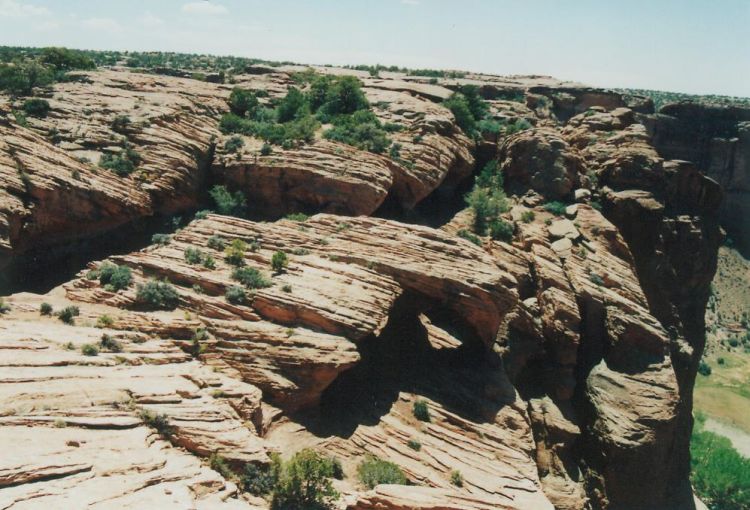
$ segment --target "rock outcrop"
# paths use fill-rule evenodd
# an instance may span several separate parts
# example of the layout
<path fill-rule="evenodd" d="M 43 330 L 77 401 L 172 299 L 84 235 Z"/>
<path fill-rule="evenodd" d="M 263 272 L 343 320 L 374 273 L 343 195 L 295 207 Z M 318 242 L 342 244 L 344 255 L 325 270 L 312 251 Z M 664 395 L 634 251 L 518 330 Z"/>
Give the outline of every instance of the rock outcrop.
<path fill-rule="evenodd" d="M 0 416 L 0 507 L 268 508 L 269 502 L 241 490 L 235 475 L 250 465 L 263 470 L 276 452 L 285 458 L 306 447 L 340 459 L 345 477 L 335 482 L 341 510 L 623 509 L 695 508 L 688 475 L 693 383 L 705 341 L 704 313 L 720 240 L 719 213 L 725 192 L 741 180 L 743 126 L 706 135 L 693 155 L 681 151 L 693 134 L 681 131 L 681 108 L 651 115 L 649 102 L 540 77 L 470 77 L 433 83 L 418 77 L 362 74 L 365 92 L 381 122 L 401 126 L 388 135 L 399 144 L 398 156 L 377 155 L 317 137 L 308 144 L 261 154 L 261 142 L 248 136 L 238 152 L 227 154 L 217 121 L 227 108 L 230 85 L 113 69 L 82 73 L 80 80 L 53 86 L 49 117 L 16 123 L 9 98 L 0 104 L 0 259 L 106 232 L 137 219 L 202 207 L 208 186 L 221 182 L 246 194 L 253 220 L 205 213 L 158 244 L 108 257 L 105 262 L 127 267 L 133 280 L 118 292 L 96 277 L 105 261 L 93 261 L 69 281 L 46 294 L 17 293 L 7 298 L 0 316 Z M 472 235 L 473 212 L 461 210 L 439 229 L 370 216 L 411 210 L 440 190 L 449 194 L 467 184 L 477 165 L 496 157 L 512 207 L 502 218 L 513 225 L 512 241 L 501 242 Z M 440 101 L 467 83 L 479 86 L 495 119 L 533 126 L 514 135 L 468 139 Z M 253 66 L 234 78 L 239 86 L 267 92 L 267 102 L 282 97 L 300 68 Z M 397 464 L 412 485 L 366 487 L 357 480 L 357 465 L 373 455 Z M 141 155 L 141 165 L 128 177 L 94 166 L 100 156 L 130 147 Z M 177 296 L 170 306 L 148 307 L 140 289 L 151 282 L 168 282 Z M 719 164 L 700 147 L 718 147 L 717 135 L 731 146 L 733 174 L 699 171 Z M 78 311 L 67 323 L 40 311 L 42 303 Z M 287 267 L 272 268 L 279 251 L 289 257 Z M 130 123 L 112 123 L 122 113 L 130 116 Z M 266 223 L 291 212 L 310 213 Z M 238 266 L 256 280 L 243 282 Z M 320 68 L 335 75 L 354 71 Z M 525 106 L 515 95 L 527 90 Z"/>

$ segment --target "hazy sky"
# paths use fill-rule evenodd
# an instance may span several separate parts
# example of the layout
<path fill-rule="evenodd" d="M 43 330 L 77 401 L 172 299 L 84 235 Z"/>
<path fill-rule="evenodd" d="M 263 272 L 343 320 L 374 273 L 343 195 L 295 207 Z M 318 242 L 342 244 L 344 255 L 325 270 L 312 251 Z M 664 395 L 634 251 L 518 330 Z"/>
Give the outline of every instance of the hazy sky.
<path fill-rule="evenodd" d="M 750 96 L 750 0 L 289 0 L 106 0 L 0 0 L 0 45 L 59 45 L 88 49 L 155 50 L 224 54 L 322 64 L 392 64 L 411 67 L 461 69 L 499 74 L 546 74 L 599 86 L 647 88 L 688 92 Z"/>

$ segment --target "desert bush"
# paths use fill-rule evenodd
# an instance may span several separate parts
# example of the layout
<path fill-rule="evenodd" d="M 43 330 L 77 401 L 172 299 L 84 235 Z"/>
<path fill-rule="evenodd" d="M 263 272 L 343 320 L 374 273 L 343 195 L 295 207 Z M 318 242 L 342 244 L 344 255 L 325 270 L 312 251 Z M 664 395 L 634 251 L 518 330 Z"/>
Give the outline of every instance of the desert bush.
<path fill-rule="evenodd" d="M 247 243 L 239 239 L 235 239 L 229 246 L 226 246 L 224 251 L 225 255 L 225 261 L 231 265 L 240 266 L 244 266 L 244 258 L 247 248 Z"/>
<path fill-rule="evenodd" d="M 113 120 L 110 125 L 111 129 L 116 132 L 123 134 L 127 132 L 130 127 L 132 122 L 129 116 L 125 115 L 117 115 Z"/>
<path fill-rule="evenodd" d="M 99 345 L 99 347 L 103 350 L 116 353 L 122 352 L 122 346 L 120 342 L 116 340 L 110 335 L 104 334 L 101 338 Z"/>
<path fill-rule="evenodd" d="M 589 274 L 589 280 L 593 283 L 598 286 L 602 286 L 605 282 L 601 276 L 593 272 Z"/>
<path fill-rule="evenodd" d="M 283 272 L 288 265 L 288 258 L 285 252 L 281 251 L 276 251 L 272 257 L 271 266 L 275 273 L 279 274 Z"/>
<path fill-rule="evenodd" d="M 361 110 L 349 115 L 341 115 L 332 119 L 334 126 L 323 134 L 326 139 L 344 143 L 351 145 L 359 149 L 364 150 L 378 154 L 383 153 L 389 146 L 391 142 L 377 117 L 370 110 Z"/>
<path fill-rule="evenodd" d="M 187 247 L 184 251 L 184 257 L 185 261 L 192 265 L 199 264 L 203 261 L 204 257 L 203 253 L 199 249 L 192 247 Z"/>
<path fill-rule="evenodd" d="M 307 101 L 302 92 L 295 87 L 290 87 L 287 92 L 286 96 L 280 102 L 276 110 L 277 117 L 277 121 L 282 123 L 292 121 L 299 117 L 309 113 L 309 109 Z"/>
<path fill-rule="evenodd" d="M 476 121 L 472 113 L 468 100 L 463 94 L 456 92 L 447 99 L 443 103 L 453 114 L 457 124 L 463 131 L 469 135 L 471 135 L 477 130 Z"/>
<path fill-rule="evenodd" d="M 239 305 L 244 304 L 247 300 L 247 296 L 246 292 L 244 288 L 239 286 L 230 286 L 225 293 L 225 297 L 228 303 Z"/>
<path fill-rule="evenodd" d="M 361 483 L 369 489 L 372 489 L 378 485 L 385 484 L 391 484 L 406 485 L 408 481 L 405 475 L 399 466 L 391 462 L 386 461 L 373 456 L 369 456 L 361 462 L 357 469 L 358 477 Z"/>
<path fill-rule="evenodd" d="M 272 455 L 272 466 L 267 468 L 260 467 L 250 463 L 245 464 L 244 469 L 239 478 L 238 484 L 241 490 L 257 496 L 261 496 L 271 493 L 277 481 L 280 461 L 278 455 Z"/>
<path fill-rule="evenodd" d="M 243 139 L 239 136 L 231 136 L 225 143 L 224 148 L 227 153 L 235 153 L 239 151 L 245 144 Z"/>
<path fill-rule="evenodd" d="M 29 116 L 42 118 L 47 116 L 47 115 L 51 109 L 49 102 L 43 99 L 35 98 L 25 101 L 22 108 L 25 114 Z"/>
<path fill-rule="evenodd" d="M 451 473 L 450 478 L 451 482 L 454 486 L 461 487 L 463 486 L 463 477 L 460 471 L 456 470 L 452 470 Z"/>
<path fill-rule="evenodd" d="M 60 310 L 57 314 L 58 317 L 63 323 L 71 325 L 74 324 L 74 318 L 80 315 L 80 309 L 76 306 L 68 306 Z"/>
<path fill-rule="evenodd" d="M 151 242 L 152 244 L 163 245 L 168 245 L 171 241 L 171 236 L 167 234 L 159 233 L 152 235 Z"/>
<path fill-rule="evenodd" d="M 240 190 L 232 193 L 224 186 L 220 185 L 212 187 L 209 193 L 216 206 L 216 210 L 218 214 L 241 217 L 245 215 L 246 205 L 246 200 L 244 195 Z"/>
<path fill-rule="evenodd" d="M 124 177 L 129 175 L 137 168 L 141 161 L 141 156 L 133 149 L 127 144 L 118 154 L 104 153 L 101 157 L 98 164 L 102 168 L 110 170 L 120 177 Z"/>
<path fill-rule="evenodd" d="M 408 439 L 407 445 L 408 447 L 415 451 L 420 451 L 422 446 L 420 442 L 414 439 L 410 439 L 409 441 Z"/>
<path fill-rule="evenodd" d="M 704 376 L 710 376 L 712 372 L 711 366 L 706 362 L 702 359 L 699 363 L 698 370 L 699 373 Z"/>
<path fill-rule="evenodd" d="M 54 75 L 51 69 L 35 61 L 28 61 L 24 62 L 15 62 L 10 64 L 0 63 L 0 89 L 17 96 L 27 96 L 32 94 L 34 88 L 48 85 L 54 81 Z"/>
<path fill-rule="evenodd" d="M 83 344 L 81 348 L 81 353 L 86 356 L 96 356 L 99 354 L 99 350 L 95 345 L 89 344 Z"/>
<path fill-rule="evenodd" d="M 53 314 L 53 309 L 52 305 L 46 302 L 45 302 L 40 305 L 40 314 L 45 316 L 49 316 Z"/>
<path fill-rule="evenodd" d="M 502 189 L 490 189 L 476 186 L 466 196 L 466 202 L 471 208 L 474 214 L 474 228 L 476 233 L 483 235 L 486 233 L 489 222 L 498 217 L 498 215 L 508 210 L 508 205 L 507 198 Z"/>
<path fill-rule="evenodd" d="M 97 328 L 108 328 L 114 325 L 114 319 L 110 316 L 106 314 L 104 314 L 99 317 L 98 317 L 96 325 Z"/>
<path fill-rule="evenodd" d="M 264 143 L 261 148 L 259 153 L 263 156 L 267 156 L 272 154 L 273 150 L 272 146 L 268 143 Z"/>
<path fill-rule="evenodd" d="M 270 287 L 272 283 L 269 279 L 264 276 L 261 272 L 254 268 L 246 267 L 237 267 L 232 273 L 232 278 L 250 289 L 257 289 Z"/>
<path fill-rule="evenodd" d="M 551 201 L 544 204 L 543 206 L 546 211 L 556 215 L 557 216 L 564 216 L 567 205 L 562 202 L 558 201 Z"/>
<path fill-rule="evenodd" d="M 285 219 L 292 221 L 300 222 L 304 222 L 308 220 L 309 219 L 309 215 L 302 213 L 292 213 L 285 216 Z"/>
<path fill-rule="evenodd" d="M 535 219 L 535 215 L 534 211 L 528 210 L 530 211 L 524 211 L 521 215 L 521 221 L 524 223 L 530 223 Z"/>
<path fill-rule="evenodd" d="M 498 218 L 492 219 L 489 224 L 489 229 L 490 235 L 493 239 L 508 242 L 512 241 L 514 232 L 514 226 L 513 224 Z"/>
<path fill-rule="evenodd" d="M 216 262 L 214 258 L 210 255 L 205 255 L 202 261 L 202 266 L 207 269 L 212 270 L 216 268 Z"/>
<path fill-rule="evenodd" d="M 126 288 L 129 287 L 132 281 L 132 274 L 129 267 L 117 265 L 109 262 L 104 262 L 98 270 L 100 284 L 104 286 L 106 290 L 113 292 L 117 292 Z"/>
<path fill-rule="evenodd" d="M 413 407 L 412 409 L 414 417 L 419 420 L 425 422 L 430 422 L 431 418 L 428 405 L 426 401 L 418 399 L 413 403 Z"/>
<path fill-rule="evenodd" d="M 278 467 L 275 486 L 273 492 L 271 503 L 271 510 L 323 510 L 333 508 L 333 503 L 339 496 L 332 486 L 330 479 L 334 473 L 334 469 L 330 460 L 311 450 L 306 449 L 297 453 L 287 462 Z"/>
<path fill-rule="evenodd" d="M 482 241 L 478 236 L 471 232 L 465 229 L 462 229 L 457 232 L 458 236 L 463 238 L 469 241 L 478 246 L 482 246 Z"/>
<path fill-rule="evenodd" d="M 141 410 L 139 415 L 144 424 L 154 429 L 162 436 L 167 439 L 169 439 L 175 434 L 175 427 L 171 424 L 167 415 L 163 414 L 158 414 L 148 410 Z"/>
<path fill-rule="evenodd" d="M 208 239 L 207 246 L 210 248 L 219 251 L 223 251 L 226 245 L 224 238 L 218 235 L 213 235 Z"/>
<path fill-rule="evenodd" d="M 149 309 L 160 310 L 173 310 L 179 305 L 179 295 L 174 287 L 169 283 L 156 280 L 152 280 L 144 284 L 139 284 L 137 288 L 136 299 L 137 303 Z"/>
<path fill-rule="evenodd" d="M 229 98 L 229 105 L 232 113 L 240 117 L 244 117 L 253 114 L 255 110 L 259 108 L 260 104 L 255 93 L 250 90 L 234 87 Z"/>

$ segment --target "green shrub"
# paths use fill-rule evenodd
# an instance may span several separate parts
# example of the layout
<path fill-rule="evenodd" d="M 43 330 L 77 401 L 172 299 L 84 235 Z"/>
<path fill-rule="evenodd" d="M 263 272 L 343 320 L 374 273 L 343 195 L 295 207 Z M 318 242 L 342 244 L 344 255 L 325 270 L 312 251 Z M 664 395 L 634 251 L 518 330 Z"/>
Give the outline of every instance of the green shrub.
<path fill-rule="evenodd" d="M 508 242 L 512 241 L 514 232 L 514 225 L 501 219 L 496 218 L 490 221 L 489 227 L 490 235 L 493 239 Z"/>
<path fill-rule="evenodd" d="M 96 327 L 99 328 L 108 328 L 114 325 L 114 319 L 108 315 L 105 314 L 98 317 Z"/>
<path fill-rule="evenodd" d="M 309 219 L 309 215 L 302 213 L 293 213 L 285 216 L 285 219 L 292 221 L 300 222 L 304 222 L 308 220 Z"/>
<path fill-rule="evenodd" d="M 501 189 L 503 186 L 503 177 L 500 171 L 498 161 L 493 159 L 486 164 L 485 165 L 477 176 L 475 181 L 475 185 L 482 188 L 494 188 Z"/>
<path fill-rule="evenodd" d="M 391 484 L 406 485 L 408 481 L 405 475 L 399 466 L 391 462 L 386 461 L 373 456 L 368 456 L 357 468 L 358 477 L 361 483 L 369 489 L 372 489 L 378 485 L 385 484 Z"/>
<path fill-rule="evenodd" d="M 224 251 L 225 255 L 225 261 L 231 265 L 240 266 L 244 266 L 244 261 L 245 253 L 247 249 L 247 244 L 243 241 L 239 239 L 235 239 L 230 245 L 226 247 Z"/>
<path fill-rule="evenodd" d="M 241 283 L 245 286 L 251 289 L 257 289 L 270 287 L 272 283 L 269 279 L 264 276 L 261 272 L 254 268 L 246 267 L 239 267 L 233 270 L 232 277 L 233 279 Z"/>
<path fill-rule="evenodd" d="M 467 240 L 478 246 L 482 246 L 482 240 L 473 233 L 465 229 L 462 229 L 457 232 L 458 236 Z"/>
<path fill-rule="evenodd" d="M 462 474 L 457 470 L 452 470 L 450 476 L 450 480 L 453 485 L 458 487 L 462 487 L 464 482 Z"/>
<path fill-rule="evenodd" d="M 223 477 L 231 480 L 234 476 L 234 474 L 224 458 L 216 453 L 212 453 L 209 458 L 209 465 L 213 470 L 217 472 Z"/>
<path fill-rule="evenodd" d="M 54 76 L 52 71 L 48 68 L 34 61 L 16 62 L 12 64 L 0 63 L 0 90 L 4 90 L 13 95 L 27 96 L 32 94 L 34 88 L 48 85 L 54 81 Z"/>
<path fill-rule="evenodd" d="M 261 148 L 259 153 L 263 156 L 267 156 L 272 154 L 273 150 L 272 146 L 267 143 L 264 143 Z"/>
<path fill-rule="evenodd" d="M 61 47 L 47 47 L 42 50 L 40 61 L 45 64 L 50 66 L 58 71 L 67 71 L 79 69 L 86 70 L 94 69 L 96 67 L 94 62 L 91 58 L 80 51 Z"/>
<path fill-rule="evenodd" d="M 250 90 L 235 87 L 232 91 L 229 98 L 229 105 L 232 113 L 240 117 L 251 115 L 259 108 L 260 104 L 255 93 Z"/>
<path fill-rule="evenodd" d="M 0 314 L 3 314 L 8 312 L 9 310 L 10 312 L 10 306 L 6 304 L 3 298 L 0 298 Z"/>
<path fill-rule="evenodd" d="M 704 376 L 710 376 L 712 372 L 711 366 L 703 360 L 699 361 L 698 372 L 699 373 Z"/>
<path fill-rule="evenodd" d="M 189 247 L 184 250 L 184 257 L 185 261 L 192 265 L 199 264 L 203 261 L 204 255 L 198 248 Z"/>
<path fill-rule="evenodd" d="M 202 261 L 202 266 L 207 269 L 212 270 L 216 268 L 216 262 L 214 258 L 210 255 L 205 255 Z"/>
<path fill-rule="evenodd" d="M 750 508 L 750 459 L 742 456 L 733 448 L 731 442 L 727 438 L 705 430 L 703 426 L 703 418 L 698 415 L 691 439 L 691 481 L 696 493 L 710 509 L 737 510 Z"/>
<path fill-rule="evenodd" d="M 339 116 L 332 119 L 334 126 L 323 134 L 326 139 L 344 143 L 355 147 L 359 149 L 364 150 L 378 154 L 382 153 L 387 149 L 391 142 L 377 117 L 371 112 L 367 110 L 360 110 L 351 115 Z"/>
<path fill-rule="evenodd" d="M 498 217 L 498 215 L 508 210 L 508 205 L 506 196 L 502 189 L 491 189 L 475 186 L 472 190 L 466 197 L 466 203 L 472 208 L 474 215 L 474 228 L 476 233 L 483 235 L 486 233 L 489 222 Z"/>
<path fill-rule="evenodd" d="M 122 352 L 122 344 L 107 334 L 103 334 L 101 338 L 99 346 L 103 350 L 116 353 Z"/>
<path fill-rule="evenodd" d="M 80 312 L 78 306 L 67 306 L 58 312 L 57 316 L 63 323 L 71 325 L 74 324 L 74 318 L 79 316 Z"/>
<path fill-rule="evenodd" d="M 272 455 L 272 466 L 269 468 L 262 468 L 250 463 L 245 464 L 243 472 L 240 476 L 238 486 L 244 491 L 256 496 L 262 496 L 270 493 L 273 489 L 277 481 L 277 477 L 279 470 L 278 466 L 280 462 L 278 455 Z"/>
<path fill-rule="evenodd" d="M 223 251 L 226 245 L 224 238 L 218 235 L 213 235 L 208 239 L 207 246 L 210 248 L 219 251 Z"/>
<path fill-rule="evenodd" d="M 210 210 L 199 210 L 201 211 L 197 211 L 194 215 L 194 219 L 197 220 L 201 220 L 207 218 L 208 214 L 209 214 L 213 211 Z"/>
<path fill-rule="evenodd" d="M 218 214 L 241 217 L 245 215 L 246 205 L 246 200 L 244 195 L 240 190 L 233 193 L 229 192 L 225 186 L 219 185 L 212 187 L 209 193 L 216 206 L 216 210 Z"/>
<path fill-rule="evenodd" d="M 408 447 L 415 451 L 420 451 L 422 446 L 420 442 L 414 439 L 410 439 L 407 443 Z"/>
<path fill-rule="evenodd" d="M 109 262 L 104 262 L 98 270 L 100 284 L 104 286 L 107 291 L 116 292 L 128 288 L 132 281 L 132 276 L 130 268 L 114 264 Z"/>
<path fill-rule="evenodd" d="M 228 153 L 235 153 L 239 151 L 245 144 L 243 139 L 239 136 L 233 136 L 225 142 L 224 150 Z"/>
<path fill-rule="evenodd" d="M 276 482 L 271 502 L 271 510 L 323 510 L 333 508 L 333 503 L 339 496 L 332 486 L 330 479 L 334 473 L 332 462 L 312 450 L 306 449 L 297 453 L 287 462 L 277 468 Z"/>
<path fill-rule="evenodd" d="M 145 284 L 139 284 L 137 288 L 136 299 L 136 303 L 149 309 L 158 310 L 173 310 L 179 305 L 179 295 L 174 287 L 170 283 L 155 280 L 151 280 Z"/>
<path fill-rule="evenodd" d="M 225 297 L 227 301 L 232 304 L 238 305 L 243 304 L 247 301 L 247 296 L 246 292 L 244 288 L 239 286 L 230 286 L 225 293 Z"/>
<path fill-rule="evenodd" d="M 139 415 L 144 424 L 154 429 L 162 436 L 167 439 L 171 438 L 175 432 L 175 427 L 171 425 L 168 417 L 164 414 L 159 414 L 146 410 L 142 410 Z"/>
<path fill-rule="evenodd" d="M 468 101 L 466 97 L 462 94 L 457 92 L 453 94 L 443 103 L 453 114 L 457 124 L 467 134 L 471 136 L 477 131 L 476 120 L 473 115 Z"/>
<path fill-rule="evenodd" d="M 122 134 L 126 133 L 131 126 L 132 122 L 129 116 L 125 115 L 117 115 L 113 120 L 110 125 L 111 129 L 116 132 Z"/>
<path fill-rule="evenodd" d="M 546 211 L 558 216 L 564 216 L 567 205 L 559 201 L 551 201 L 546 203 L 543 206 Z"/>
<path fill-rule="evenodd" d="M 286 267 L 288 267 L 288 258 L 285 252 L 281 251 L 276 251 L 272 257 L 271 266 L 275 273 L 279 274 L 283 272 Z"/>
<path fill-rule="evenodd" d="M 724 365 L 725 363 L 725 359 L 723 357 L 719 357 L 718 359 L 717 357 L 717 363 L 720 365 Z"/>
<path fill-rule="evenodd" d="M 168 245 L 172 240 L 172 236 L 168 234 L 155 234 L 151 236 L 151 243 L 154 244 L 158 244 L 164 246 Z"/>
<path fill-rule="evenodd" d="M 528 210 L 529 211 L 524 211 L 521 215 L 521 221 L 524 223 L 530 223 L 535 219 L 535 215 L 534 211 Z"/>
<path fill-rule="evenodd" d="M 51 110 L 49 102 L 43 99 L 35 98 L 24 101 L 23 110 L 26 115 L 41 118 L 46 117 L 50 110 Z"/>
<path fill-rule="evenodd" d="M 428 405 L 426 401 L 418 399 L 414 402 L 412 411 L 414 416 L 419 420 L 425 422 L 430 422 L 431 418 Z"/>
<path fill-rule="evenodd" d="M 286 96 L 282 99 L 278 106 L 276 111 L 277 115 L 277 120 L 282 123 L 291 121 L 299 117 L 309 113 L 309 108 L 305 96 L 296 87 L 290 87 L 287 92 Z"/>
<path fill-rule="evenodd" d="M 40 314 L 46 316 L 51 316 L 53 312 L 53 308 L 51 304 L 45 302 L 40 305 Z"/>
<path fill-rule="evenodd" d="M 117 154 L 103 153 L 99 161 L 99 166 L 106 169 L 110 170 L 120 177 L 124 177 L 130 175 L 137 167 L 141 161 L 140 155 L 134 150 L 128 146 L 126 146 Z"/>
<path fill-rule="evenodd" d="M 365 110 L 369 108 L 369 104 L 361 88 L 361 84 L 360 80 L 353 76 L 342 76 L 326 83 L 328 85 L 325 97 L 325 103 L 319 107 L 325 114 L 330 116 L 351 114 L 360 110 Z"/>
<path fill-rule="evenodd" d="M 96 356 L 99 354 L 99 350 L 95 345 L 89 344 L 83 344 L 81 348 L 81 353 L 86 356 Z"/>

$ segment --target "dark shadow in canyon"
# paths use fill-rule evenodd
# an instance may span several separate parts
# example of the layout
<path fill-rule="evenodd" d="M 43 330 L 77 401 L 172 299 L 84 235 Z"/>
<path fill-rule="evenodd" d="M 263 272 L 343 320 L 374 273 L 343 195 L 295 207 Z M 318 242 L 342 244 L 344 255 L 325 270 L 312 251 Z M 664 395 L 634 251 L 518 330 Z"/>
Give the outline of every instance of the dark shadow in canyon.
<path fill-rule="evenodd" d="M 491 364 L 493 357 L 477 335 L 459 316 L 443 307 L 430 303 L 414 294 L 406 293 L 396 301 L 387 325 L 379 335 L 366 338 L 357 345 L 362 359 L 356 366 L 341 374 L 324 392 L 319 407 L 296 414 L 293 419 L 319 437 L 337 436 L 347 438 L 351 436 L 359 425 L 376 425 L 395 405 L 400 392 L 413 393 L 433 400 L 452 412 L 476 422 L 491 421 L 502 406 L 513 400 L 513 391 L 500 366 Z M 420 319 L 420 313 L 428 317 L 432 323 L 458 340 L 460 344 L 447 346 L 431 344 L 427 329 Z M 497 382 L 506 393 L 489 390 Z"/>

